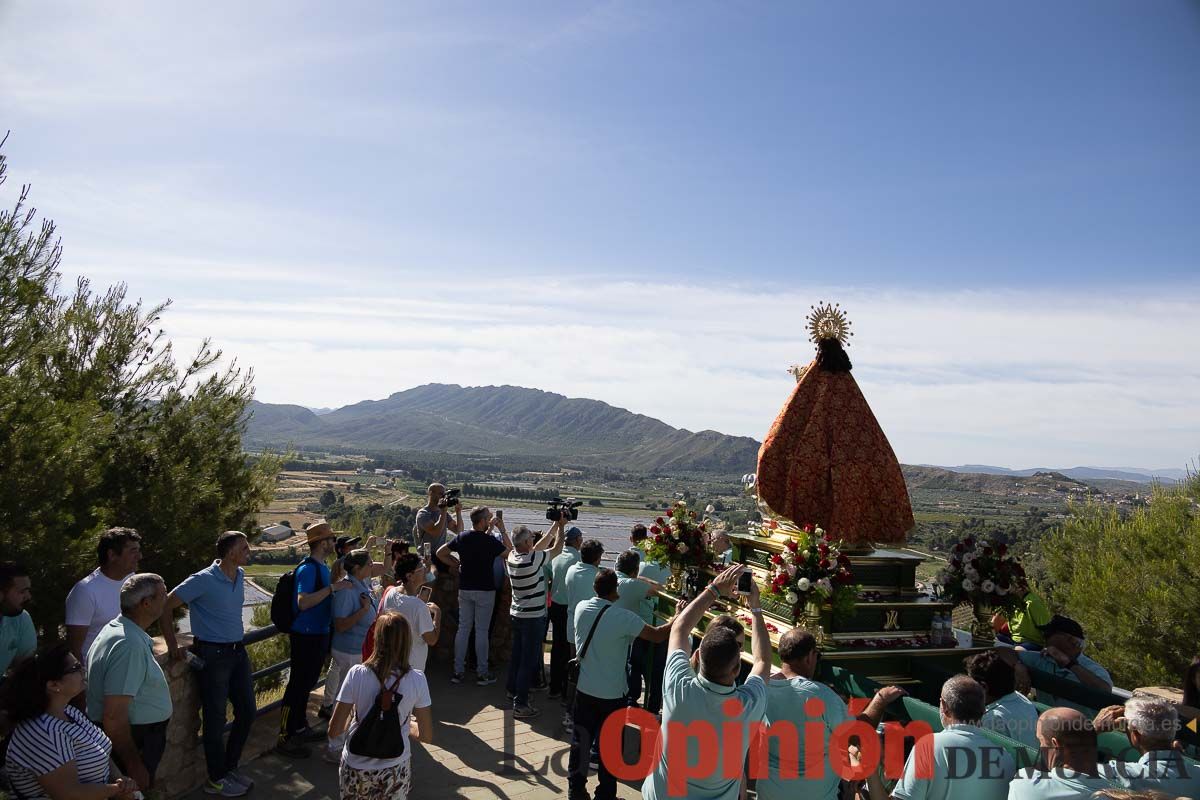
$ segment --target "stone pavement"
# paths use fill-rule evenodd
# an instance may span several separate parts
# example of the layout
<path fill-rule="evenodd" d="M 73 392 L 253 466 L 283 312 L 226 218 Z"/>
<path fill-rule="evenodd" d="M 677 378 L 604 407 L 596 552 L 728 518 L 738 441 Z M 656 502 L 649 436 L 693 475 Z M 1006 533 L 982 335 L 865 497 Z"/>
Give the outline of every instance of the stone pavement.
<path fill-rule="evenodd" d="M 434 660 L 429 675 L 435 729 L 433 745 L 413 744 L 413 784 L 410 799 L 419 800 L 448 797 L 529 800 L 565 796 L 568 744 L 562 734 L 560 705 L 537 692 L 532 696 L 533 703 L 542 708 L 542 715 L 532 720 L 515 720 L 506 712 L 503 677 L 493 686 L 477 687 L 472 681 L 456 686 L 449 684 L 449 665 Z M 278 712 L 257 719 L 247 753 L 264 753 L 243 765 L 246 772 L 257 784 L 247 799 L 287 797 L 304 800 L 338 797 L 337 767 L 314 756 L 307 760 L 293 760 L 268 751 L 278 724 Z M 618 784 L 618 798 L 640 798 L 640 786 Z M 209 797 L 196 789 L 188 800 L 204 800 Z M 314 715 L 321 694 L 314 692 L 310 706 Z M 589 790 L 595 791 L 595 771 L 589 781 Z"/>

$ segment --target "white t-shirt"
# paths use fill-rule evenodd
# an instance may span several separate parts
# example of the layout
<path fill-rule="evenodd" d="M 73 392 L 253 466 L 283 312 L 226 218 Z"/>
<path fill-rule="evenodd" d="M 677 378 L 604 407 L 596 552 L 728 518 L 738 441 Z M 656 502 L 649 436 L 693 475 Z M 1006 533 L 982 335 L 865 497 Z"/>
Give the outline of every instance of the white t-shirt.
<path fill-rule="evenodd" d="M 352 724 L 346 734 L 346 742 L 343 748 L 342 760 L 348 767 L 363 771 L 373 771 L 393 768 L 411 760 L 411 743 L 409 736 L 411 711 L 415 708 L 428 708 L 431 704 L 427 681 L 422 670 L 411 669 L 396 683 L 395 672 L 388 680 L 388 686 L 401 695 L 398 708 L 405 745 L 404 755 L 397 759 L 377 759 L 361 757 L 351 753 L 349 747 L 360 718 L 369 713 L 380 692 L 380 683 L 372 670 L 364 664 L 352 666 L 344 680 L 337 697 L 338 702 L 353 704 L 355 710 Z"/>
<path fill-rule="evenodd" d="M 408 622 L 412 633 L 412 645 L 409 657 L 409 664 L 414 669 L 424 671 L 427 662 L 428 646 L 421 635 L 435 630 L 432 615 L 427 605 L 417 597 L 405 594 L 396 589 L 390 589 L 384 599 L 382 606 L 384 612 L 395 611 L 403 615 Z"/>
<path fill-rule="evenodd" d="M 82 660 L 86 665 L 88 652 L 91 645 L 101 628 L 121 614 L 120 601 L 120 590 L 124 580 L 114 580 L 105 576 L 98 568 L 76 583 L 67 596 L 65 614 L 65 624 L 69 626 L 88 626 L 82 649 Z"/>

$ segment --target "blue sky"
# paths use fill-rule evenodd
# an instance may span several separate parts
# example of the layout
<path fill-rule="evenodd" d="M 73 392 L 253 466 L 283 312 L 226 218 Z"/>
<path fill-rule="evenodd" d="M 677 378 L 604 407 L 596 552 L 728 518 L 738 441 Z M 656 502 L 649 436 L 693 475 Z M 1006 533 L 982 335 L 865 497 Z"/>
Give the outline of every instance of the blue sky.
<path fill-rule="evenodd" d="M 61 225 L 68 272 L 129 283 L 133 295 L 177 302 L 166 322 L 182 346 L 207 336 L 256 371 L 259 399 L 325 407 L 383 395 L 429 381 L 518 384 L 598 398 L 684 426 L 761 436 L 787 393 L 786 365 L 810 357 L 801 322 L 810 302 L 841 299 L 856 321 L 855 373 L 905 462 L 1180 466 L 1200 452 L 1200 358 L 1188 343 L 1200 303 L 1200 4 L 1155 2 L 693 3 L 212 3 L 199 6 L 0 3 L 0 127 L 8 128 L 13 182 L 32 181 L 38 207 Z"/>

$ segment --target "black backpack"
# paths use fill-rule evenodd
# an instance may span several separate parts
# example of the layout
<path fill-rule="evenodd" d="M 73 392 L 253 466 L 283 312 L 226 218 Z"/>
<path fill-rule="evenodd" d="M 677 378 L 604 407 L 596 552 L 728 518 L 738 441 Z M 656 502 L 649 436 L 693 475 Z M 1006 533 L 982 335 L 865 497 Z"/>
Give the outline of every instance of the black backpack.
<path fill-rule="evenodd" d="M 400 683 L 398 679 L 390 690 L 382 681 L 380 691 L 367 715 L 360 719 L 356 728 L 347 745 L 349 752 L 360 757 L 379 759 L 395 759 L 404 755 L 406 744 L 398 708 L 404 696 L 394 690 Z"/>
<path fill-rule="evenodd" d="M 271 601 L 270 614 L 271 621 L 279 632 L 290 633 L 297 614 L 296 570 L 306 562 L 318 563 L 313 558 L 307 557 L 294 569 L 286 573 L 280 577 Z M 318 567 L 317 574 L 317 584 L 321 579 L 321 573 Z M 317 585 L 314 591 L 325 587 Z"/>

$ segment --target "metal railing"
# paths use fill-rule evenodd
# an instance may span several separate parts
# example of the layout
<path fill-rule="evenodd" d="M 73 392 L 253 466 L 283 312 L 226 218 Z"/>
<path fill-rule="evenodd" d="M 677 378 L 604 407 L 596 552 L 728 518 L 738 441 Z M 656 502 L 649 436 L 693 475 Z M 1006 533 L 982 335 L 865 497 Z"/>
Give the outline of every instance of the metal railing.
<path fill-rule="evenodd" d="M 273 623 L 263 627 L 252 630 L 244 634 L 242 642 L 245 648 L 281 635 L 286 635 L 279 631 Z M 261 679 L 290 669 L 290 658 L 254 671 L 250 674 L 252 685 L 257 684 Z M 283 706 L 283 697 L 262 706 L 257 706 L 257 693 L 256 698 L 255 718 L 260 717 Z M 326 677 L 322 676 L 313 688 L 318 688 L 324 685 Z M 226 733 L 232 728 L 233 723 L 231 719 L 226 725 Z"/>

